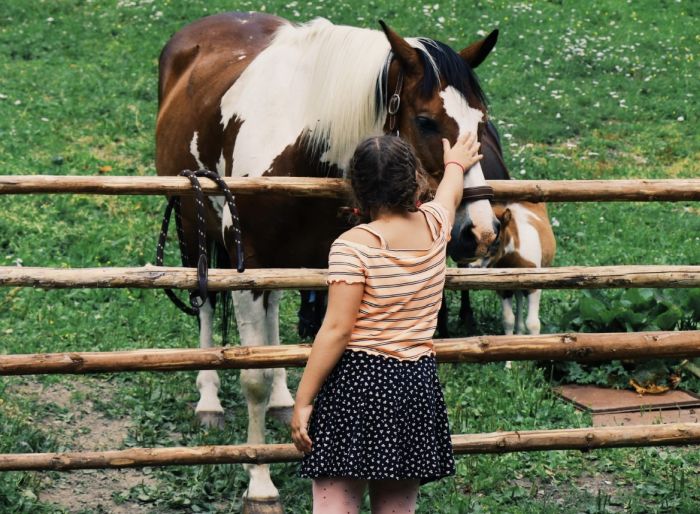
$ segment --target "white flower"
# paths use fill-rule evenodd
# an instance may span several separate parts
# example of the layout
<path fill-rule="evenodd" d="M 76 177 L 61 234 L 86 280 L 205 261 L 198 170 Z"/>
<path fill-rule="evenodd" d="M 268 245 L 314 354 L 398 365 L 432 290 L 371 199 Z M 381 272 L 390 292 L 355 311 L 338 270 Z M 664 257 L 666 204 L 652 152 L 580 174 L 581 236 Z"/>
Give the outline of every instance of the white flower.
<path fill-rule="evenodd" d="M 679 116 L 677 119 L 677 121 L 681 122 L 684 121 L 684 117 L 683 116 Z"/>

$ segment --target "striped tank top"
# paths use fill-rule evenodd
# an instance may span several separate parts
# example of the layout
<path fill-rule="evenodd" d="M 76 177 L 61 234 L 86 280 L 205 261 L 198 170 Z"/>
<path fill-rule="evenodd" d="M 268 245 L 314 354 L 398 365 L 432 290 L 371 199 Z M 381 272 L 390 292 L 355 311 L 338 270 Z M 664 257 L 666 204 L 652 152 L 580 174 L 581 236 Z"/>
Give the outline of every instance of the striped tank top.
<path fill-rule="evenodd" d="M 365 225 L 358 226 L 376 235 L 381 243 L 381 249 L 337 238 L 330 249 L 328 282 L 364 283 L 364 292 L 359 311 L 347 348 L 354 351 L 361 351 L 406 360 L 415 360 L 426 355 L 434 355 L 433 337 L 442 300 L 446 268 L 446 248 L 451 228 L 446 209 L 436 201 L 423 204 L 419 209 L 424 213 L 433 238 L 432 246 L 426 251 L 389 249 L 381 235 Z"/>

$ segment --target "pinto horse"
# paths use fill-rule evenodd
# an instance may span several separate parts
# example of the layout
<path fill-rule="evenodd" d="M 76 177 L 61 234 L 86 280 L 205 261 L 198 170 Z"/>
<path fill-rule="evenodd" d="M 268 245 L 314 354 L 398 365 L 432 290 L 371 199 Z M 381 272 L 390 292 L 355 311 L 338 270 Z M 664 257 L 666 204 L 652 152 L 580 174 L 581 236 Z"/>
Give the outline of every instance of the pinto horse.
<path fill-rule="evenodd" d="M 207 168 L 222 176 L 243 177 L 278 176 L 344 177 L 356 145 L 367 136 L 394 132 L 414 145 L 430 186 L 435 188 L 443 172 L 442 137 L 454 142 L 463 131 L 475 131 L 486 112 L 485 98 L 472 69 L 484 60 L 496 42 L 497 32 L 457 53 L 443 43 L 425 38 L 403 38 L 382 22 L 382 31 L 334 25 L 322 18 L 300 26 L 271 15 L 248 13 L 224 13 L 193 22 L 175 34 L 163 49 L 159 64 L 159 108 L 156 131 L 156 166 L 159 175 L 173 176 L 185 169 Z M 268 193 L 237 199 L 245 262 L 247 268 L 325 268 L 331 242 L 349 226 L 338 213 L 343 201 L 327 199 L 301 199 Z M 265 412 L 293 407 L 293 399 L 287 387 L 285 369 L 241 370 L 241 385 L 248 404 L 248 443 L 263 443 Z M 231 294 L 242 345 L 279 344 L 278 311 L 280 292 L 240 291 Z M 230 250 L 234 223 L 222 197 L 209 197 L 206 215 L 206 238 L 229 267 L 236 266 L 236 252 Z M 467 228 L 476 240 L 475 255 L 484 256 L 497 237 L 498 223 L 487 199 L 463 205 L 473 223 Z M 282 511 L 267 465 L 250 465 L 246 505 L 247 510 Z M 196 382 L 201 395 L 195 411 L 203 424 L 221 425 L 224 412 L 218 397 L 219 379 L 215 370 L 200 371 Z M 183 263 L 191 267 L 198 262 L 194 199 L 181 198 Z M 201 347 L 211 347 L 214 295 L 208 295 L 199 310 Z M 486 185 L 479 163 L 466 175 L 465 188 Z"/>

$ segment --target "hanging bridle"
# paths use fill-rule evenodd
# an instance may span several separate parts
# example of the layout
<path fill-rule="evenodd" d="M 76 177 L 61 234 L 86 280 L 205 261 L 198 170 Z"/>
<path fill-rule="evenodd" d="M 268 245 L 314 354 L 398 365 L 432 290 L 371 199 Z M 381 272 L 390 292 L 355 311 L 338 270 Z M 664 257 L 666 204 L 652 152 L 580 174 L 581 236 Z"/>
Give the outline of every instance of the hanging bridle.
<path fill-rule="evenodd" d="M 395 91 L 388 100 L 387 107 L 389 126 L 389 132 L 395 132 L 395 136 L 400 136 L 396 121 L 396 116 L 400 107 L 400 96 L 403 85 L 403 72 L 399 70 L 398 78 Z M 387 82 L 387 94 L 388 92 L 388 80 Z"/>
<path fill-rule="evenodd" d="M 196 211 L 195 215 L 198 239 L 198 256 L 197 265 L 198 289 L 197 294 L 190 292 L 190 307 L 178 298 L 172 290 L 164 289 L 165 293 L 178 308 L 189 315 L 198 315 L 200 309 L 208 299 L 208 265 L 206 231 L 205 223 L 206 217 L 206 211 L 204 203 L 204 196 L 198 178 L 204 177 L 214 181 L 222 192 L 231 215 L 233 227 L 233 236 L 236 250 L 237 262 L 237 269 L 239 273 L 245 270 L 241 228 L 235 199 L 224 180 L 215 172 L 209 170 L 201 169 L 196 171 L 184 170 L 179 174 L 188 178 L 194 190 Z M 183 230 L 179 196 L 172 196 L 167 204 L 162 223 L 156 254 L 155 266 L 163 266 L 165 246 L 171 215 L 175 210 L 176 225 L 183 266 L 189 266 L 193 263 L 186 262 L 188 253 Z"/>

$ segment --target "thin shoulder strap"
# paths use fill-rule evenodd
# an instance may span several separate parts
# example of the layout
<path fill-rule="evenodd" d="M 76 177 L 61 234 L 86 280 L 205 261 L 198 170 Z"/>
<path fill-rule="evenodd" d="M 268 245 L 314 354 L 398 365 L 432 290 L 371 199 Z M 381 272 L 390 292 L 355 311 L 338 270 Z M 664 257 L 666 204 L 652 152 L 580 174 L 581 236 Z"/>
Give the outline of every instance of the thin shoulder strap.
<path fill-rule="evenodd" d="M 379 239 L 380 243 L 382 249 L 387 249 L 388 247 L 387 243 L 383 236 L 375 230 L 367 225 L 368 224 L 360 224 L 362 225 L 358 225 L 354 228 L 357 228 L 362 229 L 370 233 Z"/>
<path fill-rule="evenodd" d="M 439 219 L 436 214 L 432 209 L 424 208 L 420 210 L 424 216 L 431 232 L 432 240 L 435 241 L 439 236 L 440 232 L 437 225 L 439 223 Z"/>

